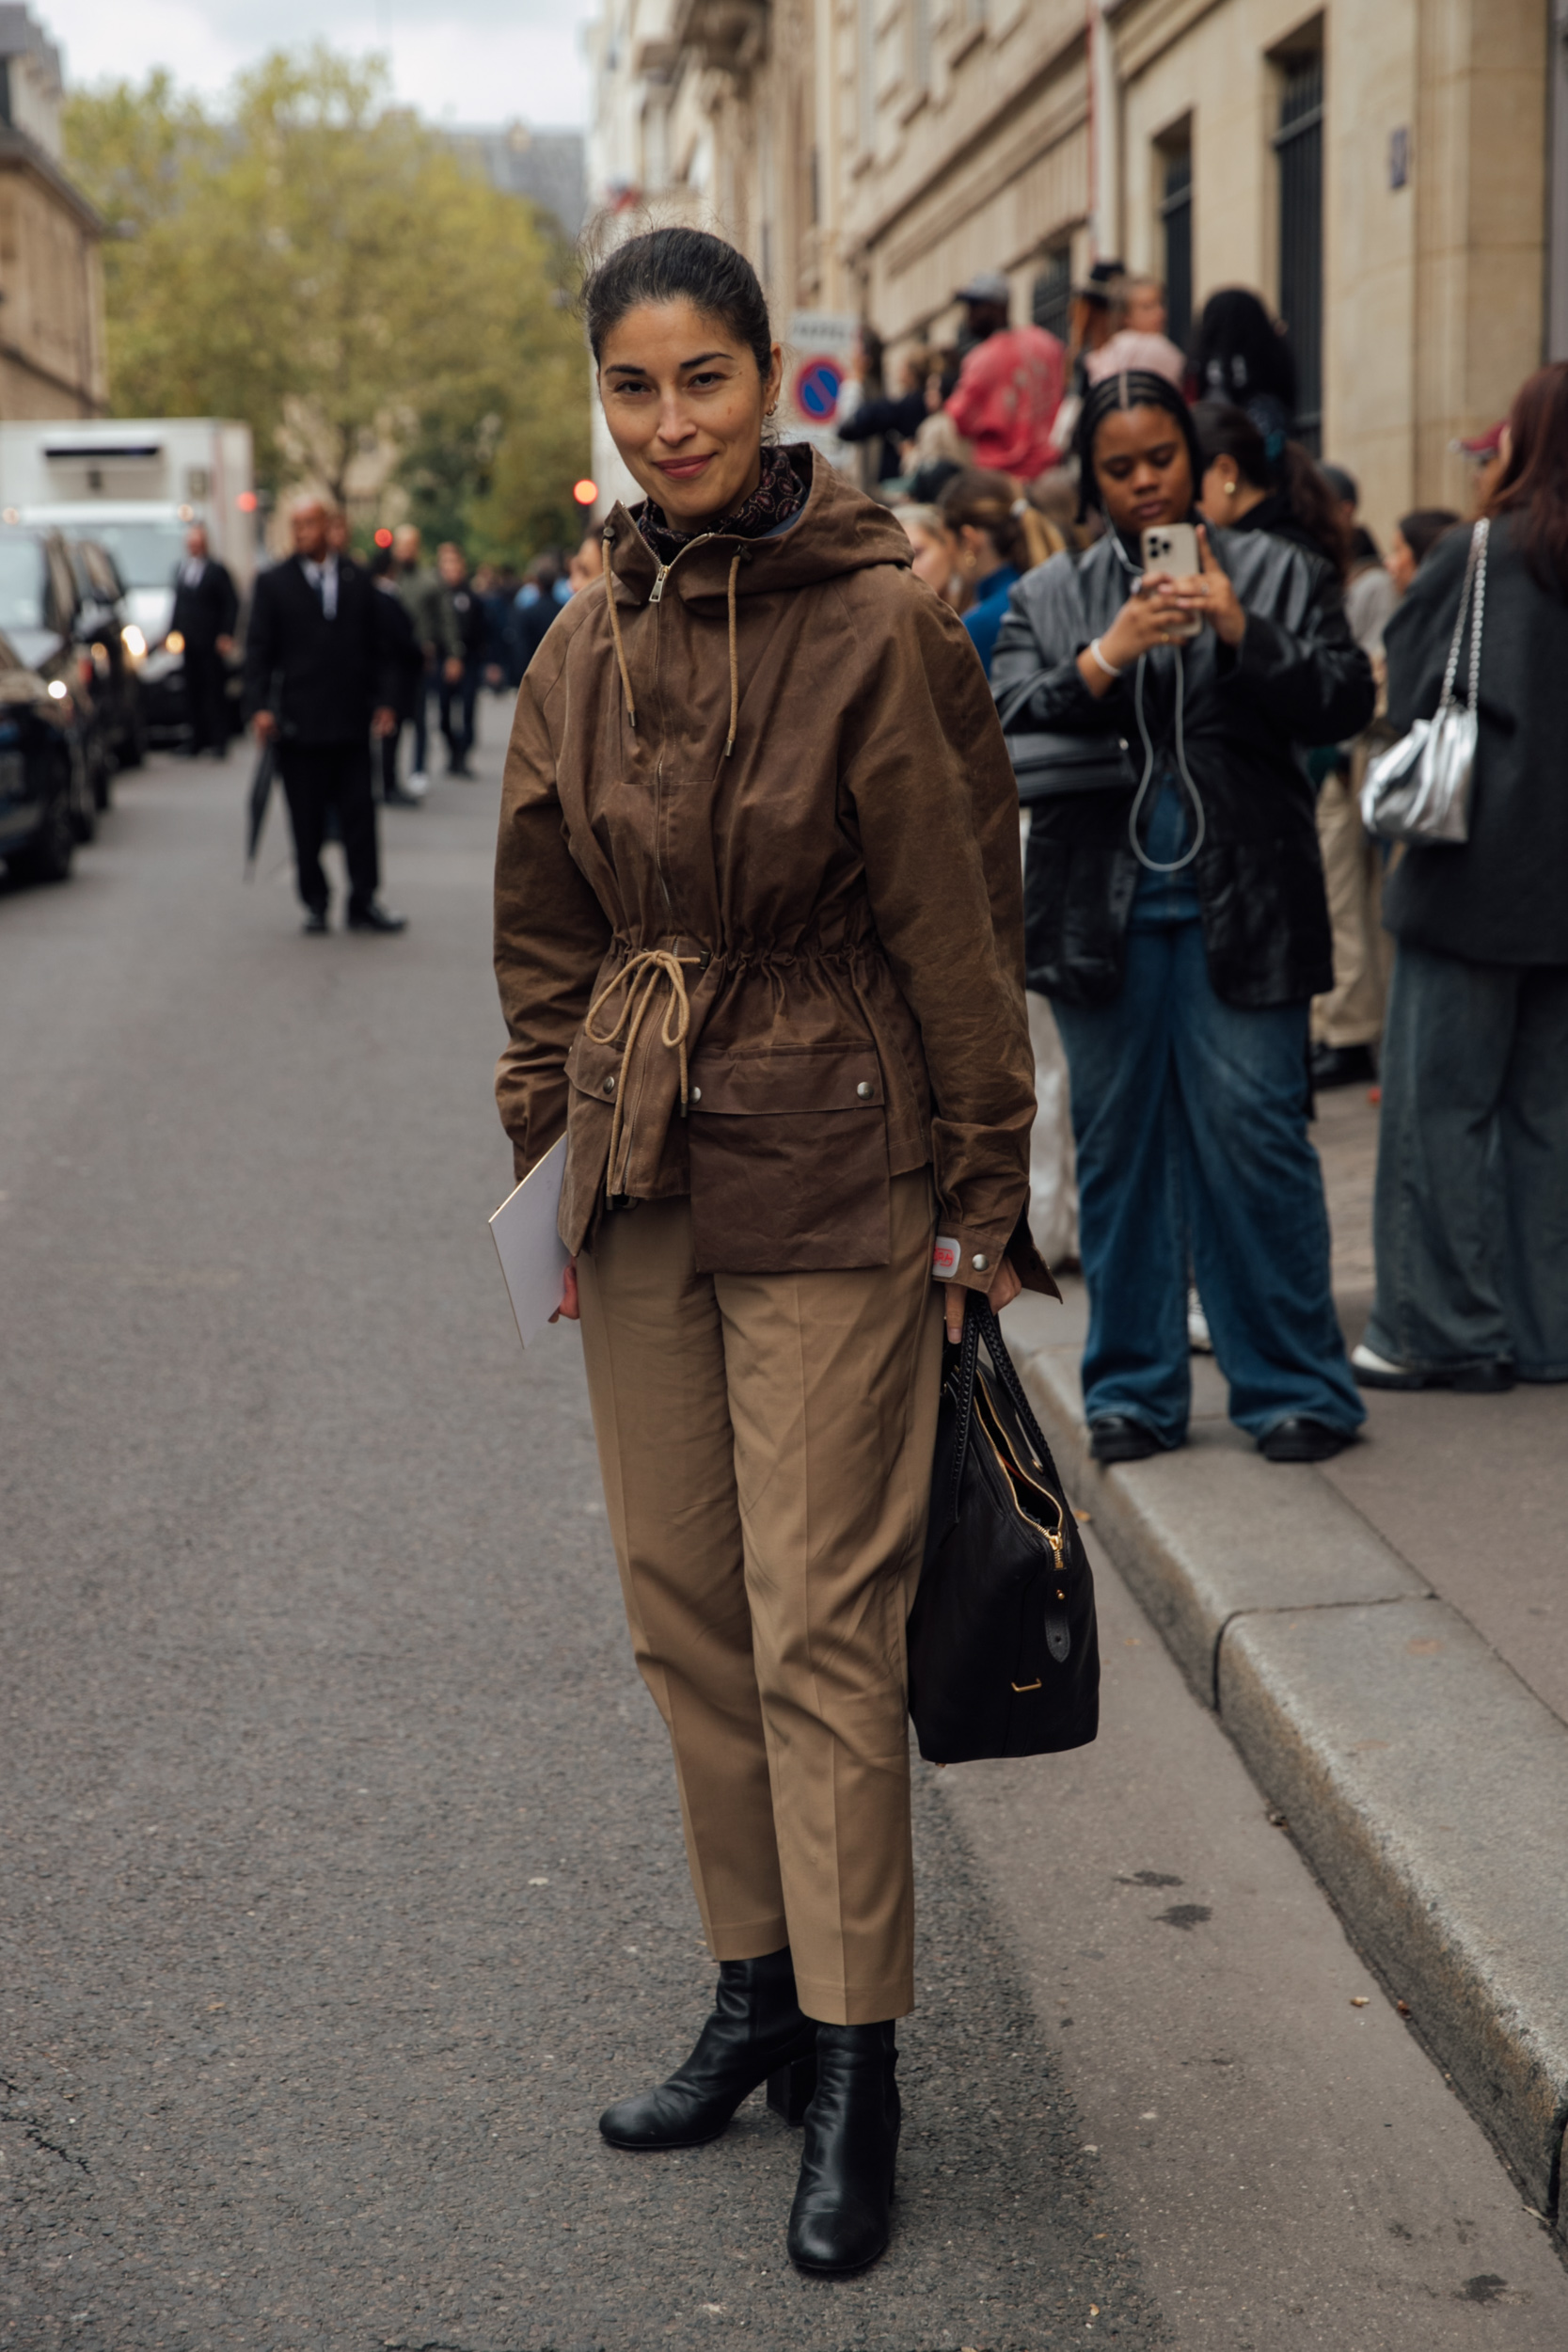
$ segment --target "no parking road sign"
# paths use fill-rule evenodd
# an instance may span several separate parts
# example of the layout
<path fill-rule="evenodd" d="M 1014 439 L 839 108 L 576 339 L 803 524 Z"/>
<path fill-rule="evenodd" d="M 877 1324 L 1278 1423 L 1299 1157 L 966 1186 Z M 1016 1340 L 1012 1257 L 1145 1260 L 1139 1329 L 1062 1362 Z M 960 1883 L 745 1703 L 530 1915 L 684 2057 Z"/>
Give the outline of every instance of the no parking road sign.
<path fill-rule="evenodd" d="M 795 405 L 805 421 L 820 425 L 831 424 L 835 419 L 845 373 L 836 359 L 822 354 L 806 358 L 796 371 L 793 388 Z"/>

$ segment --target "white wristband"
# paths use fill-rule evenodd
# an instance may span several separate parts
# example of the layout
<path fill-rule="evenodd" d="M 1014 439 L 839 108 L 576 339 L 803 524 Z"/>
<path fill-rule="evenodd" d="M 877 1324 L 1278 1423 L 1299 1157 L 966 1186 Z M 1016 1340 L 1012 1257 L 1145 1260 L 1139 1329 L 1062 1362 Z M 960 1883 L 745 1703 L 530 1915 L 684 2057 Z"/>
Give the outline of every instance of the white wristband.
<path fill-rule="evenodd" d="M 1110 664 L 1105 659 L 1101 649 L 1101 642 L 1098 637 L 1091 642 L 1088 649 L 1094 661 L 1106 676 L 1113 679 L 1118 678 L 1123 673 L 1120 669 Z"/>

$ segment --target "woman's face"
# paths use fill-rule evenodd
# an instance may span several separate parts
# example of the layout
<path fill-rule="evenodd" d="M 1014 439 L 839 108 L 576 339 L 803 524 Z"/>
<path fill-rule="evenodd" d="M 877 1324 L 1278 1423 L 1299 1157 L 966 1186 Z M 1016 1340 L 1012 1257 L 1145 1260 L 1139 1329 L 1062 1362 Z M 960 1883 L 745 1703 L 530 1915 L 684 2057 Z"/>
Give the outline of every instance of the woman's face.
<path fill-rule="evenodd" d="M 1386 567 L 1402 596 L 1407 591 L 1418 568 L 1417 558 L 1397 526 L 1392 533 Z"/>
<path fill-rule="evenodd" d="M 946 601 L 949 596 L 955 565 L 955 548 L 947 535 L 930 532 L 919 524 L 906 522 L 904 526 L 913 550 L 912 571 Z"/>
<path fill-rule="evenodd" d="M 1167 314 L 1161 289 L 1151 281 L 1139 280 L 1129 289 L 1125 307 L 1124 325 L 1130 330 L 1144 334 L 1162 335 L 1165 332 Z"/>
<path fill-rule="evenodd" d="M 765 380 L 749 347 L 721 321 L 684 300 L 638 306 L 604 337 L 597 373 L 602 406 L 615 445 L 635 480 L 673 522 L 688 530 L 722 517 L 747 497 L 760 480 L 762 423 L 776 403 L 782 373 L 782 351 L 775 343 Z"/>
<path fill-rule="evenodd" d="M 1195 487 L 1184 436 L 1176 419 L 1163 408 L 1139 406 L 1127 410 L 1113 410 L 1103 419 L 1095 436 L 1093 457 L 1096 478 L 1108 519 L 1114 528 L 1133 538 L 1146 528 L 1185 519 L 1192 510 Z"/>

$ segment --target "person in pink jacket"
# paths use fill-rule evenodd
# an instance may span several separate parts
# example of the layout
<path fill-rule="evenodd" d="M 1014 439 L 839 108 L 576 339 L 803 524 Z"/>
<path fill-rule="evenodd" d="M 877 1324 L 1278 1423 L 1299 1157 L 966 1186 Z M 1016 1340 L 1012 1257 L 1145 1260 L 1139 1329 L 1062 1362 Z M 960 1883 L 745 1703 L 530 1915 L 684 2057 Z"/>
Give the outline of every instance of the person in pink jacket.
<path fill-rule="evenodd" d="M 1010 324 L 1010 291 L 1005 276 L 981 273 L 958 291 L 955 298 L 965 305 L 967 313 L 962 342 L 967 347 L 957 386 L 944 405 L 958 433 L 972 444 L 974 464 L 1027 482 L 1053 462 L 1050 435 L 1063 394 L 1066 373 L 1065 346 L 1053 336 L 1032 324 L 1015 328 Z"/>

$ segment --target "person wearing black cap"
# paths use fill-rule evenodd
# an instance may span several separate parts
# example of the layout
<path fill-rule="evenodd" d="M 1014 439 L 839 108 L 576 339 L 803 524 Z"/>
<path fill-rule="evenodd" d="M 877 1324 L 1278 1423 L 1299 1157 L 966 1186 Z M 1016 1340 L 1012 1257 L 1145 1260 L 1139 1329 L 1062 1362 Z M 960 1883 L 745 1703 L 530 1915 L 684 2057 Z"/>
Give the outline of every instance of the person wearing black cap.
<path fill-rule="evenodd" d="M 1017 584 L 998 636 L 991 685 L 1032 810 L 1026 870 L 1027 985 L 1052 998 L 1070 1073 L 1090 1324 L 1082 1376 L 1093 1454 L 1101 1461 L 1132 1460 L 1184 1442 L 1190 1401 L 1186 1283 L 1194 1267 L 1236 1421 L 1270 1461 L 1323 1460 L 1351 1443 L 1364 1417 L 1334 1311 L 1322 1173 L 1307 1134 L 1308 1002 L 1330 983 L 1329 925 L 1310 788 L 1299 747 L 1354 736 L 1372 716 L 1373 675 L 1350 632 L 1333 569 L 1310 551 L 1271 534 L 1198 529 L 1199 574 L 1144 576 L 1143 532 L 1193 520 L 1202 456 L 1186 402 L 1164 376 L 1129 371 L 1091 389 L 1077 437 L 1082 495 L 1102 508 L 1111 529 L 1084 556 L 1059 555 Z"/>

